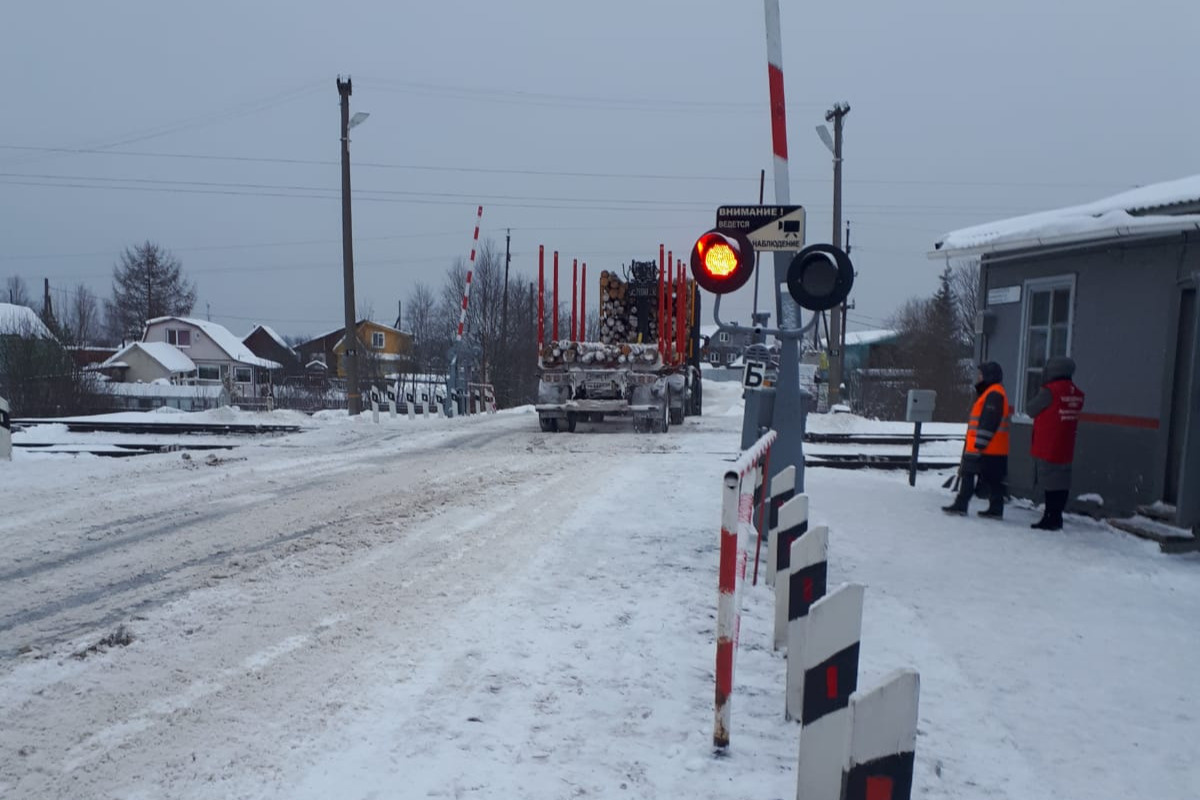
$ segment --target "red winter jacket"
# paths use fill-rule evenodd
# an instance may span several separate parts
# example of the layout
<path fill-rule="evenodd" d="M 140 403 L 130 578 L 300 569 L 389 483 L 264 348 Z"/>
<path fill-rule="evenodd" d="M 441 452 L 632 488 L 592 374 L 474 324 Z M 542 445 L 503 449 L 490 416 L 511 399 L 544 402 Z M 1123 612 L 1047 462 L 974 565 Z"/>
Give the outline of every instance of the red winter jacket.
<path fill-rule="evenodd" d="M 1032 433 L 1031 456 L 1054 464 L 1070 464 L 1073 460 L 1078 421 L 1084 402 L 1084 393 L 1068 378 L 1060 378 L 1043 384 L 1041 395 L 1049 394 L 1049 403 L 1035 414 Z"/>

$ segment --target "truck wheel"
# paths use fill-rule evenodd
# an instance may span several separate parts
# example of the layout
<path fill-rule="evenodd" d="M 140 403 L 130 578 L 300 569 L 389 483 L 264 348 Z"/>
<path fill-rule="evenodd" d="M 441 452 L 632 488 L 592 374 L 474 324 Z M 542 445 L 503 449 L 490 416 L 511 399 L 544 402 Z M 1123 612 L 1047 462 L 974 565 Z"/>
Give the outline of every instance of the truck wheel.
<path fill-rule="evenodd" d="M 558 420 L 555 418 L 551 417 L 539 416 L 539 423 L 541 431 L 546 432 L 556 432 L 558 428 L 557 424 Z"/>
<path fill-rule="evenodd" d="M 660 433 L 667 433 L 670 428 L 671 419 L 670 400 L 669 393 L 664 396 L 662 406 L 658 416 L 654 422 L 654 431 Z"/>
<path fill-rule="evenodd" d="M 571 433 L 575 432 L 577 424 L 577 415 L 573 413 L 568 413 L 566 423 L 566 431 Z"/>
<path fill-rule="evenodd" d="M 683 407 L 670 409 L 670 423 L 674 425 L 682 425 L 684 421 L 685 411 Z"/>

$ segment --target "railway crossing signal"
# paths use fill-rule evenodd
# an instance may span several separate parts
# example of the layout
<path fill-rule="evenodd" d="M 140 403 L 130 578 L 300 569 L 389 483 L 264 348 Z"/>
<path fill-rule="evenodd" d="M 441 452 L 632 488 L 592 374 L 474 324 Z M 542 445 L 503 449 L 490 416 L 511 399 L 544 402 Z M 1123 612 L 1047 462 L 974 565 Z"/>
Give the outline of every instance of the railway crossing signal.
<path fill-rule="evenodd" d="M 699 237 L 692 249 L 690 263 L 692 275 L 698 284 L 704 289 L 715 294 L 724 294 L 737 290 L 749 280 L 754 270 L 754 248 L 746 237 L 733 233 L 710 230 Z"/>

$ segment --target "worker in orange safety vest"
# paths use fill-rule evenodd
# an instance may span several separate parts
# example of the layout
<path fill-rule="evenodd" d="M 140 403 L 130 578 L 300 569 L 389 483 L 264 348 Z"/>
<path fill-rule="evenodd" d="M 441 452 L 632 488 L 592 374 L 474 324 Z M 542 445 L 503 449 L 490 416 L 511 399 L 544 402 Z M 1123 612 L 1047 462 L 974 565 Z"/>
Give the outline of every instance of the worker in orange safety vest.
<path fill-rule="evenodd" d="M 980 517 L 999 519 L 1003 516 L 1009 448 L 1009 427 L 1012 410 L 1002 384 L 1003 374 L 1000 365 L 994 362 L 980 364 L 976 386 L 977 397 L 972 407 L 961 465 L 962 481 L 959 493 L 953 503 L 942 508 L 946 513 L 962 515 L 967 513 L 969 500 L 975 493 L 977 481 L 987 487 L 989 507 L 978 513 Z"/>

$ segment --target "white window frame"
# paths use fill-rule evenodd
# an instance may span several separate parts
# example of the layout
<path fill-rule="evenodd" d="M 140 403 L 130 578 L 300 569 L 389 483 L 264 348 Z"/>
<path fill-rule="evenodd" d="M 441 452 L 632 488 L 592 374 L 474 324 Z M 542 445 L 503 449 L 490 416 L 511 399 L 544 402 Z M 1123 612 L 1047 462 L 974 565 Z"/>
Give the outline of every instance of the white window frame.
<path fill-rule="evenodd" d="M 385 334 L 380 331 L 373 331 L 372 334 L 371 347 L 374 349 L 383 349 L 385 345 Z"/>
<path fill-rule="evenodd" d="M 1076 291 L 1077 282 L 1075 273 L 1026 280 L 1022 285 L 1021 327 L 1017 360 L 1018 372 L 1015 387 L 1015 395 L 1010 398 L 1010 402 L 1016 412 L 1025 417 L 1025 402 L 1028 374 L 1028 346 L 1030 318 L 1034 293 L 1065 288 L 1069 290 L 1070 297 L 1068 307 L 1066 353 L 1068 357 L 1073 353 L 1074 317 L 1077 296 Z"/>
<path fill-rule="evenodd" d="M 180 349 L 190 348 L 192 343 L 192 330 L 185 328 L 168 328 L 167 333 L 167 343 Z M 187 343 L 180 343 L 180 336 L 181 334 L 187 337 Z"/>
<path fill-rule="evenodd" d="M 197 380 L 214 381 L 221 381 L 221 369 L 219 364 L 198 364 L 196 374 Z M 216 370 L 217 374 L 216 378 L 210 377 L 203 377 L 200 371 L 205 369 L 209 369 Z"/>
<path fill-rule="evenodd" d="M 719 342 L 726 343 L 731 341 L 731 334 L 727 332 L 719 332 L 717 337 Z"/>

